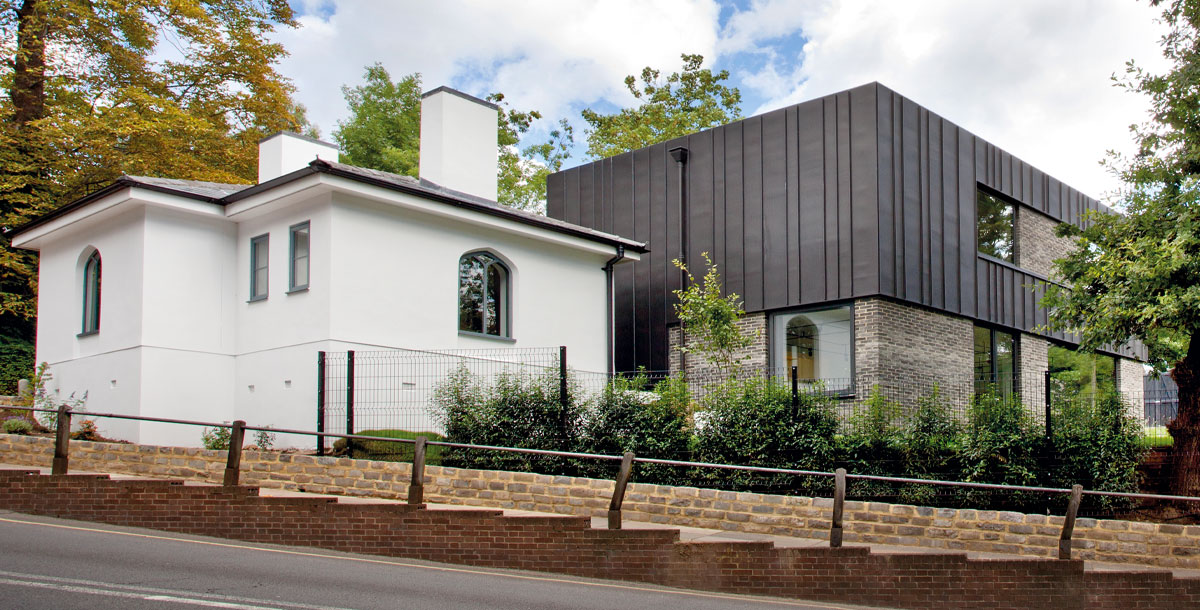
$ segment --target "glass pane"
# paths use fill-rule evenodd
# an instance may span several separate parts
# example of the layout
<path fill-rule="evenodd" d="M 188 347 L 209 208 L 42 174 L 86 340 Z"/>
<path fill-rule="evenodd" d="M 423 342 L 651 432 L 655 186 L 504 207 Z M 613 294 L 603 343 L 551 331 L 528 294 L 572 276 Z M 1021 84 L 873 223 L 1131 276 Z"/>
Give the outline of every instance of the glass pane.
<path fill-rule="evenodd" d="M 974 358 L 975 380 L 975 393 L 982 393 L 995 381 L 993 375 L 992 346 L 992 332 L 989 328 L 974 327 Z"/>
<path fill-rule="evenodd" d="M 1055 400 L 1073 400 L 1081 397 L 1090 397 L 1100 393 L 1115 390 L 1115 360 L 1112 356 L 1082 352 L 1059 346 L 1050 346 L 1048 363 L 1051 376 L 1051 385 Z"/>
<path fill-rule="evenodd" d="M 269 254 L 268 241 L 266 237 L 252 239 L 251 248 L 251 263 L 252 271 L 251 298 L 267 295 L 268 289 L 268 258 Z"/>
<path fill-rule="evenodd" d="M 309 282 L 309 273 L 308 256 L 294 260 L 293 276 L 293 287 L 298 287 L 307 286 Z"/>
<path fill-rule="evenodd" d="M 852 348 L 852 323 L 850 306 L 832 309 L 793 314 L 781 321 L 776 339 L 777 350 L 776 362 L 785 367 L 784 375 L 790 375 L 791 367 L 796 367 L 798 380 L 823 381 L 827 390 L 848 390 L 851 384 Z"/>
<path fill-rule="evenodd" d="M 82 332 L 93 332 L 99 329 L 101 267 L 101 262 L 98 254 L 93 254 L 85 264 Z"/>
<path fill-rule="evenodd" d="M 978 190 L 977 197 L 977 213 L 978 247 L 979 252 L 1009 262 L 1015 262 L 1013 257 L 1014 225 L 1013 206 L 1009 203 Z"/>
<path fill-rule="evenodd" d="M 816 379 L 816 362 L 815 358 L 817 329 L 808 317 L 801 315 L 796 315 L 787 322 L 785 349 L 786 353 L 785 364 L 788 368 L 789 374 L 792 367 L 797 368 L 797 379 Z"/>
<path fill-rule="evenodd" d="M 475 256 L 461 258 L 459 268 L 459 329 L 474 332 L 483 332 L 484 266 Z"/>
<path fill-rule="evenodd" d="M 994 332 L 996 353 L 996 383 L 998 391 L 1005 396 L 1011 395 L 1014 391 L 1015 383 L 1015 364 L 1014 359 L 1015 349 L 1015 338 L 1011 333 Z"/>
<path fill-rule="evenodd" d="M 487 324 L 487 334 L 499 336 L 505 336 L 504 328 L 506 311 L 504 310 L 505 276 L 504 271 L 498 263 L 493 263 L 487 266 L 486 320 Z"/>
<path fill-rule="evenodd" d="M 292 229 L 291 241 L 292 251 L 291 288 L 307 286 L 309 282 L 308 273 L 309 245 L 309 229 L 308 225 Z"/>
<path fill-rule="evenodd" d="M 267 282 L 268 277 L 266 268 L 255 269 L 254 276 L 254 285 L 253 296 L 259 296 L 266 295 L 268 290 Z"/>

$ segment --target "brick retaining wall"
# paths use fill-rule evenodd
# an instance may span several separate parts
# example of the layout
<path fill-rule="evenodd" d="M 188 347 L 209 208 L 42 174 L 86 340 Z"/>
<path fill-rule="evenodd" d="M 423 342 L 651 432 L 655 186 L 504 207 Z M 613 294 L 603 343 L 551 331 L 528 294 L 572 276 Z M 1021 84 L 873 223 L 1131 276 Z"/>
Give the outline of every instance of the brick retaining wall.
<path fill-rule="evenodd" d="M 1056 557 L 1062 517 L 1006 512 L 935 508 L 849 501 L 845 505 L 845 541 L 852 542 L 924 547 L 956 551 L 1000 552 L 1038 557 Z M 625 519 L 683 526 L 820 539 L 828 539 L 831 499 L 735 492 L 633 483 L 628 488 L 623 510 Z M 606 516 L 613 481 L 579 478 L 426 466 L 425 500 L 429 502 L 528 510 L 579 516 Z M 243 454 L 243 484 L 321 493 L 405 499 L 411 471 L 409 464 L 246 450 Z M 1200 527 L 1084 518 L 1078 520 L 1073 538 L 1076 558 L 1161 567 L 1200 568 Z M 220 483 L 224 469 L 225 452 L 197 449 L 72 441 L 71 448 L 72 471 L 99 471 Z M 53 453 L 53 440 L 42 437 L 0 435 L 0 462 L 49 467 Z"/>
<path fill-rule="evenodd" d="M 261 498 L 254 487 L 183 486 L 177 481 L 114 481 L 103 475 L 37 476 L 31 472 L 0 471 L 0 508 L 21 512 L 265 543 L 325 548 L 339 551 L 414 558 L 453 563 L 562 573 L 588 577 L 635 581 L 687 588 L 905 608 L 1093 608 L 1104 609 L 1196 607 L 1200 602 L 1200 580 L 1173 578 L 1169 573 L 1085 572 L 1081 561 L 1023 560 L 971 560 L 960 554 L 874 554 L 863 548 L 777 548 L 767 542 L 680 543 L 677 530 L 592 530 L 584 517 L 514 517 L 487 510 L 430 510 L 398 504 L 341 504 L 326 498 Z"/>

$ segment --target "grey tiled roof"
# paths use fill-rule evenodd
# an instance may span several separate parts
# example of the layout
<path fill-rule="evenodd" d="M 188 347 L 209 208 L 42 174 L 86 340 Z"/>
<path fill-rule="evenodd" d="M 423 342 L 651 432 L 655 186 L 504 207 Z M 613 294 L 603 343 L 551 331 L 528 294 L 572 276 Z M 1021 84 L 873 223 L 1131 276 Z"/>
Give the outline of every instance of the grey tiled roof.
<path fill-rule="evenodd" d="M 253 186 L 248 184 L 234 184 L 140 176 L 127 176 L 122 177 L 128 182 L 146 186 L 168 189 L 216 199 L 221 199 L 227 196 Z"/>

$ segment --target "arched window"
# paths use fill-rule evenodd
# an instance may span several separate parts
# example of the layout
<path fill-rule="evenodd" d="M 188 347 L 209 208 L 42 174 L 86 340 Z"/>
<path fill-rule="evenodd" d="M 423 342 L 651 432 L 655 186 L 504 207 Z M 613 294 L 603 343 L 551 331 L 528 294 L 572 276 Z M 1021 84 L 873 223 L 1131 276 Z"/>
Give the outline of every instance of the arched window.
<path fill-rule="evenodd" d="M 486 252 L 474 252 L 463 256 L 459 262 L 459 330 L 501 337 L 510 337 L 509 320 L 509 269 L 496 257 Z"/>
<path fill-rule="evenodd" d="M 101 298 L 101 257 L 98 251 L 93 251 L 84 265 L 83 279 L 82 324 L 81 334 L 89 334 L 98 332 L 100 324 Z"/>

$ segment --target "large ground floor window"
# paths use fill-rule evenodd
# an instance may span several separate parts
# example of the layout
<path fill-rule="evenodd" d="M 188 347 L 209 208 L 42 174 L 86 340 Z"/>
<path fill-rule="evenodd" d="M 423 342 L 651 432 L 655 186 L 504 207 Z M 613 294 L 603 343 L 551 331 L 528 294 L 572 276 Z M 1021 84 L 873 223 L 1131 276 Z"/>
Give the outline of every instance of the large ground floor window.
<path fill-rule="evenodd" d="M 794 366 L 798 379 L 807 384 L 822 382 L 827 390 L 848 391 L 852 388 L 853 322 L 851 305 L 813 310 L 778 313 L 772 317 L 771 344 L 774 367 L 781 370 L 777 374 L 789 376 Z"/>
<path fill-rule="evenodd" d="M 1005 396 L 1014 395 L 1016 386 L 1016 369 L 1015 365 L 1016 339 L 1014 334 L 989 327 L 978 326 L 974 327 L 974 357 L 975 389 L 976 395 L 991 390 Z"/>

